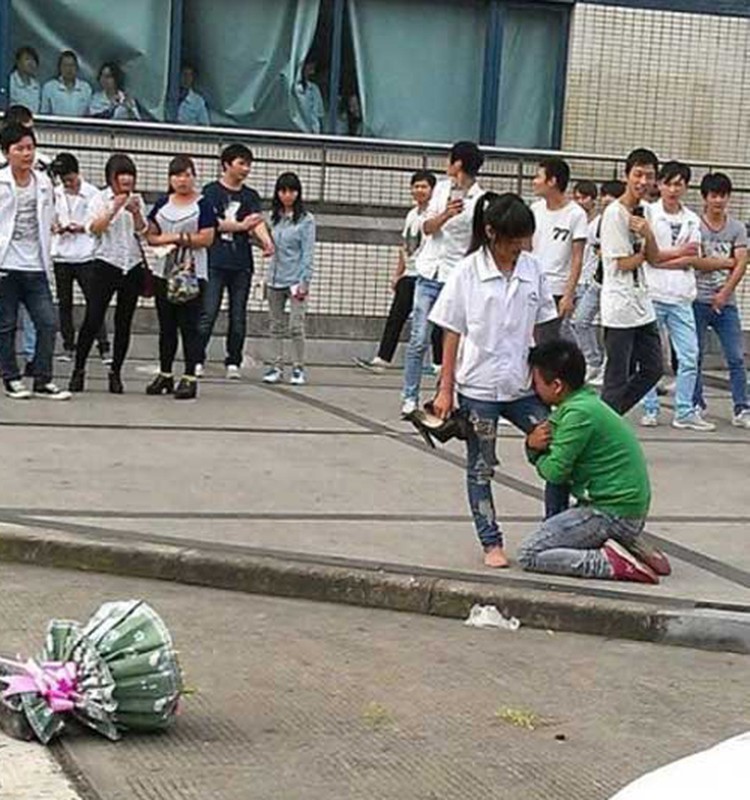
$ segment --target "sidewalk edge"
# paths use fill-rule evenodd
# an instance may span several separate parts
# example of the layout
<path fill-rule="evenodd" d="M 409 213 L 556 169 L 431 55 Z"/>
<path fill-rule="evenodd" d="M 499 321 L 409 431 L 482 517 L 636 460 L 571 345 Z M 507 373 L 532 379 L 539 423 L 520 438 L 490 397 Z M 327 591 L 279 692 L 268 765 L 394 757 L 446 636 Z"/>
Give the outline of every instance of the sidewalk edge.
<path fill-rule="evenodd" d="M 432 615 L 465 620 L 473 603 L 496 605 L 503 614 L 519 618 L 524 626 L 562 632 L 571 632 L 746 654 L 750 653 L 750 613 L 712 609 L 673 608 L 634 601 L 576 595 L 533 588 L 393 573 L 381 570 L 322 565 L 277 557 L 215 552 L 208 548 L 190 548 L 140 542 L 127 544 L 7 526 L 0 533 L 0 561 L 5 561 L 170 581 L 213 588 Z"/>

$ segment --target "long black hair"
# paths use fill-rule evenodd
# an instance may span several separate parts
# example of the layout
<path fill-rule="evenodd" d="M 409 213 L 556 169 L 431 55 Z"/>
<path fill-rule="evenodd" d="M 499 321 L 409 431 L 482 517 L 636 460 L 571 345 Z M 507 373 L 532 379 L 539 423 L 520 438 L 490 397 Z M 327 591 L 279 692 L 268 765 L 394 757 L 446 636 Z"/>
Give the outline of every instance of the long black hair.
<path fill-rule="evenodd" d="M 272 202 L 272 220 L 273 224 L 278 223 L 284 213 L 284 207 L 278 195 L 280 190 L 286 189 L 290 190 L 297 191 L 297 197 L 293 205 L 293 213 L 292 218 L 295 225 L 306 212 L 304 207 L 302 191 L 302 185 L 299 178 L 295 172 L 285 172 L 278 177 L 274 190 Z"/>
<path fill-rule="evenodd" d="M 535 229 L 535 219 L 530 209 L 519 195 L 512 193 L 499 194 L 488 191 L 477 201 L 473 217 L 472 234 L 472 240 L 467 255 L 491 244 L 487 231 L 488 226 L 498 239 L 519 239 L 533 236 Z"/>

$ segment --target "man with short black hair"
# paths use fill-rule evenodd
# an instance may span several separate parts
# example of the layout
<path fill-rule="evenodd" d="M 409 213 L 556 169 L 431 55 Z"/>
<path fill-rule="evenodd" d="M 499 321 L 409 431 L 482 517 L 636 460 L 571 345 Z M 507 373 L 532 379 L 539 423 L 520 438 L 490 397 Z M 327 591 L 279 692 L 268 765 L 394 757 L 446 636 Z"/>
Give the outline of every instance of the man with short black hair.
<path fill-rule="evenodd" d="M 575 343 L 557 339 L 532 349 L 529 358 L 535 391 L 542 402 L 555 409 L 547 421 L 535 427 L 527 437 L 527 454 L 542 479 L 557 484 L 569 484 L 578 505 L 548 518 L 523 543 L 518 554 L 519 562 L 526 571 L 657 584 L 659 574 L 670 574 L 669 562 L 663 554 L 642 544 L 640 537 L 650 505 L 651 493 L 646 460 L 632 427 L 597 396 L 594 390 L 585 386 L 585 359 Z"/>
<path fill-rule="evenodd" d="M 0 172 L 0 366 L 7 396 L 13 399 L 27 399 L 33 396 L 57 400 L 69 400 L 70 393 L 59 389 L 52 381 L 53 356 L 56 327 L 56 316 L 48 279 L 52 267 L 50 241 L 54 209 L 52 185 L 47 176 L 34 170 L 36 141 L 33 130 L 19 125 L 5 125 L 0 133 L 0 148 L 8 163 Z M 28 390 L 21 379 L 15 352 L 15 335 L 19 306 L 26 307 L 37 333 L 35 351 L 31 367 L 33 378 L 33 392 Z"/>
<path fill-rule="evenodd" d="M 398 260 L 391 284 L 393 298 L 386 321 L 377 353 L 371 360 L 355 359 L 357 366 L 380 375 L 390 366 L 397 347 L 401 332 L 412 311 L 416 279 L 416 260 L 426 240 L 422 227 L 436 181 L 435 175 L 430 171 L 420 170 L 412 175 L 410 185 L 414 205 L 409 211 L 405 219 L 398 256 Z M 439 367 L 441 361 L 442 345 L 441 347 L 442 331 L 433 325 L 432 336 L 433 365 Z"/>
<path fill-rule="evenodd" d="M 659 249 L 649 222 L 649 206 L 643 202 L 655 183 L 659 165 L 657 157 L 651 150 L 640 148 L 629 153 L 625 168 L 625 193 L 609 205 L 602 215 L 601 239 L 603 278 L 601 297 L 601 316 L 607 357 L 602 399 L 623 415 L 639 402 L 661 377 L 663 370 L 661 343 L 654 308 L 647 291 L 643 270 L 645 262 L 656 263 L 660 261 Z"/>
<path fill-rule="evenodd" d="M 584 251 L 588 233 L 586 212 L 575 202 L 567 197 L 566 192 L 570 178 L 570 166 L 562 159 L 554 157 L 541 160 L 533 183 L 534 195 L 541 198 L 530 206 L 536 220 L 536 228 L 532 242 L 534 254 L 543 266 L 548 283 L 556 302 L 560 321 L 560 334 L 569 339 L 576 340 L 570 318 L 575 308 L 577 290 L 582 271 Z"/>
<path fill-rule="evenodd" d="M 484 154 L 474 142 L 460 141 L 453 145 L 449 154 L 446 168 L 447 178 L 436 185 L 421 229 L 428 238 L 416 261 L 417 279 L 415 289 L 410 338 L 405 362 L 401 416 L 407 416 L 418 407 L 423 358 L 430 336 L 431 326 L 428 317 L 448 277 L 459 262 L 465 257 L 471 243 L 473 218 L 475 205 L 484 192 L 476 180 L 484 160 Z"/>
<path fill-rule="evenodd" d="M 252 152 L 242 144 L 232 144 L 221 152 L 222 178 L 203 187 L 203 195 L 212 206 L 218 221 L 217 234 L 208 252 L 209 266 L 209 280 L 204 292 L 200 328 L 203 346 L 203 358 L 196 368 L 196 375 L 202 375 L 207 348 L 226 287 L 229 298 L 229 315 L 225 357 L 226 377 L 231 380 L 240 380 L 246 330 L 247 305 L 254 266 L 251 239 L 251 234 L 259 240 L 264 256 L 269 257 L 274 253 L 273 241 L 262 216 L 261 200 L 257 192 L 245 185 L 253 160 Z"/>
<path fill-rule="evenodd" d="M 747 391 L 747 376 L 741 324 L 734 291 L 746 274 L 748 255 L 748 239 L 745 225 L 729 215 L 727 211 L 732 191 L 732 182 L 726 174 L 717 172 L 705 175 L 700 186 L 704 207 L 701 223 L 701 256 L 694 261 L 697 283 L 697 296 L 693 306 L 696 322 L 699 346 L 699 364 L 693 404 L 701 412 L 706 409 L 701 376 L 701 367 L 706 348 L 707 330 L 711 327 L 718 337 L 729 372 L 730 384 L 733 405 L 732 425 L 750 430 L 750 408 Z"/>
<path fill-rule="evenodd" d="M 687 190 L 691 176 L 689 165 L 676 161 L 669 161 L 662 165 L 658 177 L 661 199 L 650 206 L 651 222 L 660 255 L 659 261 L 645 263 L 646 281 L 658 323 L 666 333 L 677 358 L 675 408 L 672 426 L 681 429 L 709 432 L 715 430 L 715 425 L 703 419 L 694 409 L 693 398 L 697 376 L 698 344 L 693 306 L 696 295 L 696 281 L 692 265 L 699 252 L 701 235 L 699 217 L 682 203 L 682 198 Z M 643 399 L 644 414 L 640 423 L 648 428 L 659 424 L 659 402 L 656 387 L 652 387 Z"/>

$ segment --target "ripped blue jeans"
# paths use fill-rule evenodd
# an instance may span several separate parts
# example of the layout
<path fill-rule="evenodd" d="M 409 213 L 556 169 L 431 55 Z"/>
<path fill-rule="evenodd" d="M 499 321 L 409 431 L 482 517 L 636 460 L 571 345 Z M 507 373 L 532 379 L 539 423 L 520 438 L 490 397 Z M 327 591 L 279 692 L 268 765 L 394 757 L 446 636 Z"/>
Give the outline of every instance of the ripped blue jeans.
<path fill-rule="evenodd" d="M 492 492 L 491 483 L 498 462 L 496 454 L 497 422 L 501 416 L 526 434 L 549 416 L 549 410 L 536 395 L 531 395 L 509 402 L 495 402 L 478 400 L 459 394 L 459 406 L 467 411 L 470 423 L 470 430 L 467 442 L 467 493 L 476 531 L 481 544 L 485 548 L 503 545 L 503 536 L 498 524 Z M 547 484 L 545 488 L 545 519 L 569 508 L 569 486 Z"/>

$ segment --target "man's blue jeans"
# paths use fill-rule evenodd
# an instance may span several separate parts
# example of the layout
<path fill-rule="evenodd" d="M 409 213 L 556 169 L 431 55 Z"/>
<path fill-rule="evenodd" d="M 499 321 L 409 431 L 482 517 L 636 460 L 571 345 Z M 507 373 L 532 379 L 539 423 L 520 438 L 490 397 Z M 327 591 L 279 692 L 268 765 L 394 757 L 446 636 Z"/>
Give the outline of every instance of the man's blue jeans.
<path fill-rule="evenodd" d="M 698 373 L 698 342 L 695 319 L 692 303 L 669 304 L 654 300 L 653 304 L 659 326 L 666 329 L 671 343 L 676 353 L 678 364 L 676 379 L 675 404 L 675 419 L 683 419 L 693 412 L 694 404 L 693 400 Z M 643 398 L 643 410 L 648 414 L 658 415 L 660 404 L 655 386 Z"/>
<path fill-rule="evenodd" d="M 549 416 L 549 410 L 535 394 L 508 402 L 480 401 L 459 394 L 459 407 L 467 411 L 470 424 L 467 445 L 467 490 L 469 503 L 478 537 L 482 546 L 486 548 L 503 544 L 503 537 L 497 521 L 491 486 L 491 480 L 498 462 L 496 454 L 497 424 L 502 416 L 526 434 Z M 553 516 L 568 508 L 569 500 L 569 486 L 547 484 L 545 491 L 545 517 Z"/>
<path fill-rule="evenodd" d="M 19 320 L 21 328 L 21 352 L 27 363 L 32 363 L 36 347 L 36 331 L 28 312 L 23 305 L 20 308 Z"/>
<path fill-rule="evenodd" d="M 709 303 L 697 301 L 693 303 L 699 348 L 699 367 L 693 400 L 696 407 L 706 408 L 703 392 L 701 373 L 703 358 L 706 348 L 707 331 L 709 327 L 716 331 L 729 372 L 734 414 L 737 414 L 748 408 L 747 376 L 744 358 L 743 335 L 737 306 L 729 305 L 725 306 L 718 312 L 714 311 Z"/>
<path fill-rule="evenodd" d="M 604 354 L 598 336 L 598 326 L 594 323 L 600 311 L 600 301 L 601 287 L 593 282 L 582 287 L 578 296 L 574 313 L 572 319 L 572 324 L 578 344 L 585 358 L 587 367 L 594 369 L 598 369 L 602 367 L 604 360 Z"/>
<path fill-rule="evenodd" d="M 635 519 L 621 518 L 588 506 L 576 506 L 557 515 L 547 518 L 538 529 L 525 540 L 518 551 L 518 561 L 524 570 L 553 574 L 592 578 L 612 578 L 611 566 L 601 550 L 602 545 L 611 537 L 626 547 L 632 544 L 641 533 L 645 520 L 641 518 Z"/>
<path fill-rule="evenodd" d="M 7 381 L 17 380 L 21 377 L 17 363 L 15 343 L 18 321 L 19 307 L 24 306 L 28 312 L 36 332 L 36 344 L 31 368 L 35 385 L 44 385 L 52 379 L 54 347 L 57 323 L 57 317 L 46 273 L 41 271 L 0 270 L 0 367 L 3 379 Z"/>
<path fill-rule="evenodd" d="M 248 270 L 238 270 L 218 268 L 209 268 L 209 279 L 203 294 L 203 302 L 199 327 L 202 345 L 202 354 L 201 363 L 205 362 L 207 349 L 217 317 L 219 313 L 225 287 L 229 297 L 229 307 L 225 365 L 241 366 L 242 362 L 246 332 L 246 320 L 248 299 L 252 276 L 252 272 Z"/>
<path fill-rule="evenodd" d="M 412 400 L 418 404 L 424 354 L 429 344 L 432 325 L 429 321 L 428 317 L 443 287 L 443 283 L 418 276 L 415 287 L 410 336 L 405 358 L 404 377 L 402 396 L 404 400 Z"/>

